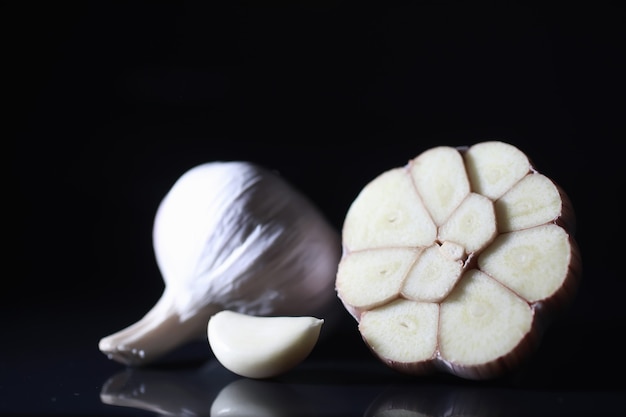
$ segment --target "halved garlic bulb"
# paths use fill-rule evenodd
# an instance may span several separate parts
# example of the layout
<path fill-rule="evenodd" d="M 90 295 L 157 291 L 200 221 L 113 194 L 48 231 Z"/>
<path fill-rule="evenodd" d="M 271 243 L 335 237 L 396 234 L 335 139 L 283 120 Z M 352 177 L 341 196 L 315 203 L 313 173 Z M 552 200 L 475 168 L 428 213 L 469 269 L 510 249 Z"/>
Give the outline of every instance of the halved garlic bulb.
<path fill-rule="evenodd" d="M 534 169 L 526 155 L 514 146 L 500 141 L 488 141 L 465 148 L 441 146 L 427 150 L 404 166 L 385 171 L 365 186 L 349 208 L 343 227 L 343 255 L 338 270 L 336 285 L 339 298 L 357 321 L 363 339 L 376 356 L 393 368 L 407 373 L 420 374 L 440 370 L 471 379 L 491 378 L 517 367 L 538 344 L 546 324 L 572 300 L 581 274 L 581 258 L 573 235 L 575 219 L 571 204 L 565 193 L 551 180 Z"/>

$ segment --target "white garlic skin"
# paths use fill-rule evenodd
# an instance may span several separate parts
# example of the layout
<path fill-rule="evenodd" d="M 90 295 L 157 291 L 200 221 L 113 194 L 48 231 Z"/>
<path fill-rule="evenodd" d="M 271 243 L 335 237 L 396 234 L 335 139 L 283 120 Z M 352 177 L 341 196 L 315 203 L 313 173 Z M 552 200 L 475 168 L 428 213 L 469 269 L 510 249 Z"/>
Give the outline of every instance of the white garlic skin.
<path fill-rule="evenodd" d="M 230 310 L 252 315 L 316 316 L 332 322 L 331 314 L 337 314 L 337 302 L 334 288 L 336 271 L 341 254 L 340 234 L 307 198 L 276 173 L 253 163 L 243 161 L 217 162 L 199 165 L 187 171 L 177 180 L 159 205 L 154 221 L 153 242 L 156 260 L 165 283 L 165 290 L 160 300 L 140 321 L 100 341 L 100 349 L 112 359 L 131 365 L 145 364 L 194 339 L 206 337 L 206 326 L 210 317 L 221 310 Z"/>
<path fill-rule="evenodd" d="M 176 309 L 183 321 L 207 304 L 215 305 L 220 310 L 227 309 L 254 315 L 281 315 L 303 310 L 313 311 L 323 307 L 334 295 L 334 280 L 340 252 L 339 235 L 305 197 L 296 191 L 274 172 L 247 162 L 212 162 L 195 167 L 185 173 L 174 185 L 159 206 L 154 222 L 153 241 L 156 259 L 167 287 L 177 292 Z"/>

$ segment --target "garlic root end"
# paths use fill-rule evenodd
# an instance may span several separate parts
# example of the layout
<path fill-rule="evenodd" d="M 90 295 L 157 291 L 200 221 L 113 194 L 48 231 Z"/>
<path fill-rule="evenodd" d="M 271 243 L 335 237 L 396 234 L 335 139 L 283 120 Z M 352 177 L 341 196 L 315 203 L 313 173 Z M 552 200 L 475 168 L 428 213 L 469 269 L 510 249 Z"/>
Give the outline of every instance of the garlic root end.
<path fill-rule="evenodd" d="M 173 309 L 168 297 L 164 295 L 147 314 L 135 323 L 117 332 L 102 338 L 99 342 L 99 350 L 109 358 L 128 366 L 141 366 L 154 361 L 177 348 L 191 341 L 205 337 L 206 324 L 211 315 L 217 311 L 214 306 L 208 306 L 197 314 L 183 321 L 178 313 Z"/>

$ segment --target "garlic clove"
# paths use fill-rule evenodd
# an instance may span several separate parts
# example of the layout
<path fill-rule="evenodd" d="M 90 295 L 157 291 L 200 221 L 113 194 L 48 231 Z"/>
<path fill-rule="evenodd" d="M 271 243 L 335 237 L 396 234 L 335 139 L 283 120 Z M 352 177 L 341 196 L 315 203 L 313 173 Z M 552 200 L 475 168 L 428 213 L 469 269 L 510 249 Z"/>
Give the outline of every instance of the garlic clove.
<path fill-rule="evenodd" d="M 279 375 L 293 368 L 306 358 L 311 352 L 318 340 L 324 319 L 312 317 L 265 317 L 253 316 L 232 311 L 225 310 L 216 314 L 209 320 L 207 331 L 209 344 L 218 361 L 228 369 L 241 376 L 252 378 L 267 378 Z"/>
<path fill-rule="evenodd" d="M 161 201 L 154 219 L 153 242 L 156 260 L 165 284 L 165 290 L 152 309 L 136 323 L 99 340 L 99 349 L 110 358 L 126 365 L 145 365 L 194 340 L 206 340 L 206 327 L 211 315 L 226 309 L 259 316 L 281 315 L 322 317 L 331 325 L 341 316 L 341 307 L 334 290 L 334 282 L 341 251 L 340 235 L 311 201 L 275 172 L 246 161 L 218 162 L 204 163 L 190 169 L 179 178 Z"/>
<path fill-rule="evenodd" d="M 347 212 L 342 232 L 343 252 L 336 279 L 337 294 L 347 311 L 355 318 L 364 341 L 374 354 L 393 369 L 412 374 L 423 374 L 441 370 L 467 379 L 485 379 L 499 376 L 520 366 L 537 346 L 547 326 L 572 300 L 579 283 L 582 266 L 578 247 L 573 237 L 575 218 L 568 196 L 553 182 L 534 168 L 525 154 L 512 145 L 496 140 L 461 148 L 441 146 L 423 152 L 402 168 L 393 168 L 374 179 L 363 188 Z"/>

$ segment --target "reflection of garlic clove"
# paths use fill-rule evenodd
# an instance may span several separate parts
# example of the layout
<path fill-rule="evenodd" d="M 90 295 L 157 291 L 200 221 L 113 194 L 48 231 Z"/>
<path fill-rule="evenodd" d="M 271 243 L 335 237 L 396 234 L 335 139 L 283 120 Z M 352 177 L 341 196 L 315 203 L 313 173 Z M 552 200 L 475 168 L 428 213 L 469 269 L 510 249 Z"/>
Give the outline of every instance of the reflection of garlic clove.
<path fill-rule="evenodd" d="M 316 316 L 329 321 L 329 315 L 337 305 L 334 287 L 334 281 L 341 250 L 340 235 L 309 200 L 274 172 L 248 162 L 211 162 L 194 167 L 180 177 L 160 204 L 154 221 L 153 240 L 156 258 L 165 282 L 165 290 L 155 306 L 138 322 L 101 340 L 98 348 L 110 358 L 128 365 L 146 364 L 195 339 L 206 338 L 206 328 L 209 318 L 215 313 L 226 309 L 259 316 L 271 315 Z"/>
<path fill-rule="evenodd" d="M 285 384 L 242 378 L 227 385 L 219 392 L 212 404 L 210 412 L 210 416 L 230 417 L 253 416 L 257 417 L 299 416 L 315 415 L 309 409 L 315 409 L 315 403 L 310 402 L 289 384 Z"/>

